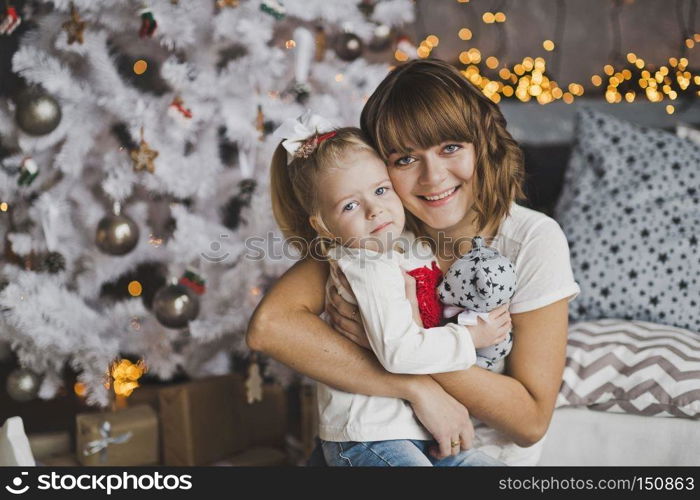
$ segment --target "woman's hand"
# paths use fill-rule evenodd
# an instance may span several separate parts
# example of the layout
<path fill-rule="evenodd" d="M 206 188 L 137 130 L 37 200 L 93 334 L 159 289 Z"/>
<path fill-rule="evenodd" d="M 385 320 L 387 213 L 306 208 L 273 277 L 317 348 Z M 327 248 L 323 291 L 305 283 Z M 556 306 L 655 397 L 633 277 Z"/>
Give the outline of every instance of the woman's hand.
<path fill-rule="evenodd" d="M 357 306 L 346 301 L 338 292 L 337 287 L 333 286 L 329 288 L 329 295 L 326 296 L 325 305 L 325 311 L 328 315 L 334 330 L 361 346 L 367 349 L 371 349 L 365 329 L 360 317 L 360 312 Z M 336 262 L 331 262 L 331 272 L 335 278 L 335 282 L 340 282 L 345 290 L 354 297 L 351 286 L 342 271 L 338 268 Z"/>
<path fill-rule="evenodd" d="M 414 386 L 414 389 L 409 399 L 416 416 L 437 442 L 437 448 L 431 447 L 430 453 L 438 459 L 457 454 L 461 451 L 469 449 L 473 446 L 474 429 L 467 410 L 464 406 L 451 396 L 432 378 L 421 377 Z"/>

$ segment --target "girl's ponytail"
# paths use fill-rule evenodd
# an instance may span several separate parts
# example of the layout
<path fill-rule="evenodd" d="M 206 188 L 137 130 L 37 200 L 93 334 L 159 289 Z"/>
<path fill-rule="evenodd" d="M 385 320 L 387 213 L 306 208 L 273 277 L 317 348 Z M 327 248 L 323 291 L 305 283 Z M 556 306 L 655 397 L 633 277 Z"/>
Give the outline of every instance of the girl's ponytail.
<path fill-rule="evenodd" d="M 310 214 L 307 207 L 302 206 L 291 178 L 292 165 L 287 165 L 287 153 L 280 143 L 275 151 L 271 164 L 271 178 L 270 182 L 271 198 L 273 215 L 284 236 L 295 249 L 303 256 L 307 255 L 310 245 L 316 234 L 309 221 Z"/>

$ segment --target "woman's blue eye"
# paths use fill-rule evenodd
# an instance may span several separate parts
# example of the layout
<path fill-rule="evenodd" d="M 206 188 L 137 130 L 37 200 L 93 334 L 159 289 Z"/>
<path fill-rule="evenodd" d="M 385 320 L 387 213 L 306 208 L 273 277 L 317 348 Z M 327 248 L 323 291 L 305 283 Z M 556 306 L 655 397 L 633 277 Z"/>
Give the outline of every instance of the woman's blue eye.
<path fill-rule="evenodd" d="M 350 202 L 343 207 L 343 211 L 349 211 L 353 209 L 348 207 L 351 207 L 357 204 L 357 202 Z"/>
<path fill-rule="evenodd" d="M 389 189 L 388 187 L 380 187 L 375 190 L 375 194 L 380 195 L 382 195 L 386 193 Z"/>
<path fill-rule="evenodd" d="M 399 158 L 395 161 L 395 164 L 400 166 L 404 166 L 408 165 L 414 161 L 414 158 L 410 156 L 407 156 Z"/>
<path fill-rule="evenodd" d="M 461 149 L 461 146 L 456 144 L 449 144 L 443 148 L 443 151 L 450 153 L 456 152 L 457 150 Z"/>

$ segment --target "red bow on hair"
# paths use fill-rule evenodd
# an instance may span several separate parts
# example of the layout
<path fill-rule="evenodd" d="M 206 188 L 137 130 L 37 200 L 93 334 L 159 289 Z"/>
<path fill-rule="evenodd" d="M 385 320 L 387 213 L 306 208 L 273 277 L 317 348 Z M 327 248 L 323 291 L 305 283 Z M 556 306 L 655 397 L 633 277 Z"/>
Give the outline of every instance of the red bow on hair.
<path fill-rule="evenodd" d="M 437 292 L 437 286 L 441 279 L 443 274 L 435 261 L 431 261 L 431 268 L 425 266 L 408 271 L 409 275 L 415 278 L 416 282 L 416 294 L 420 315 L 424 328 L 432 328 L 440 325 L 442 317 L 443 305 L 439 300 Z"/>

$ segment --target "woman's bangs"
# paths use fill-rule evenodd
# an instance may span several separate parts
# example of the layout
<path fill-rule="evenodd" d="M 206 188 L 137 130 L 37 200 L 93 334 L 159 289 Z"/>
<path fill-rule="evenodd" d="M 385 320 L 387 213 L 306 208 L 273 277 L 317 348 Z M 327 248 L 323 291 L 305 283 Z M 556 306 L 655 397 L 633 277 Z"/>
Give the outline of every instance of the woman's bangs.
<path fill-rule="evenodd" d="M 394 90 L 382 114 L 378 119 L 376 132 L 378 149 L 384 159 L 393 153 L 406 153 L 414 149 L 425 149 L 449 140 L 471 142 L 471 135 L 465 126 L 465 118 L 462 111 L 465 107 L 458 96 L 451 96 L 442 89 L 433 86 L 415 84 L 404 85 Z"/>

